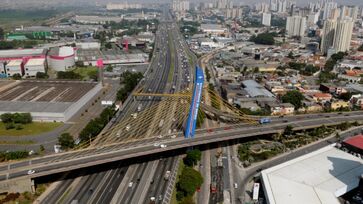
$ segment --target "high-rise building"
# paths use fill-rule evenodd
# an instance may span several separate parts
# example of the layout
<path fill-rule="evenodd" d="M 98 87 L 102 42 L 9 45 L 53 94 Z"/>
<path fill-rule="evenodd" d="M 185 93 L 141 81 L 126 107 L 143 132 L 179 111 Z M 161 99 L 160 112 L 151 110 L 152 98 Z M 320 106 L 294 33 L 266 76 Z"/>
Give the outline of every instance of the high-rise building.
<path fill-rule="evenodd" d="M 306 29 L 306 19 L 305 17 L 297 16 L 289 16 L 291 17 L 287 17 L 286 27 L 287 35 L 291 37 L 296 36 L 303 37 Z"/>
<path fill-rule="evenodd" d="M 186 0 L 173 0 L 172 5 L 173 11 L 181 12 L 186 11 L 188 11 L 190 8 L 190 2 Z"/>
<path fill-rule="evenodd" d="M 342 18 L 344 19 L 339 19 L 337 22 L 336 31 L 335 33 L 333 46 L 337 52 L 342 52 L 349 51 L 351 39 L 352 37 L 353 28 L 354 24 L 352 19 L 350 18 Z"/>
<path fill-rule="evenodd" d="M 317 21 L 318 23 L 319 17 L 319 13 L 313 13 L 308 15 L 307 24 L 310 26 L 316 25 Z"/>
<path fill-rule="evenodd" d="M 271 26 L 271 13 L 263 13 L 262 16 L 262 24 L 266 26 Z"/>
<path fill-rule="evenodd" d="M 322 37 L 321 49 L 322 53 L 327 54 L 328 50 L 332 48 L 337 52 L 344 52 L 349 50 L 350 48 L 350 44 L 352 36 L 353 28 L 354 24 L 352 19 L 347 17 L 338 20 L 332 19 L 327 20 L 324 22 L 324 26 L 323 30 Z"/>
<path fill-rule="evenodd" d="M 335 33 L 337 24 L 337 21 L 335 20 L 326 20 L 324 23 L 324 25 L 322 33 L 321 50 L 322 53 L 327 54 L 329 48 L 333 46 Z"/>
<path fill-rule="evenodd" d="M 323 20 L 325 20 L 329 18 L 330 18 L 332 10 L 337 8 L 337 3 L 333 2 L 327 2 L 326 4 L 325 2 L 323 13 Z"/>
<path fill-rule="evenodd" d="M 242 8 L 227 8 L 229 9 L 225 9 L 225 16 L 227 19 L 231 19 L 240 18 L 242 17 L 242 12 L 243 12 Z"/>

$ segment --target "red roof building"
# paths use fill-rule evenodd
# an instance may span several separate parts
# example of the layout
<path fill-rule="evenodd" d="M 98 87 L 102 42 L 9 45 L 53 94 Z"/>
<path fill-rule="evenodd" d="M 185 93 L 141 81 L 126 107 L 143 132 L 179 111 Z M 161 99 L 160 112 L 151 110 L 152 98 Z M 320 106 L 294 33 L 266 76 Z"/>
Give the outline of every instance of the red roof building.
<path fill-rule="evenodd" d="M 354 136 L 347 139 L 342 143 L 342 146 L 353 152 L 360 153 L 358 154 L 363 154 L 363 135 L 361 134 Z"/>

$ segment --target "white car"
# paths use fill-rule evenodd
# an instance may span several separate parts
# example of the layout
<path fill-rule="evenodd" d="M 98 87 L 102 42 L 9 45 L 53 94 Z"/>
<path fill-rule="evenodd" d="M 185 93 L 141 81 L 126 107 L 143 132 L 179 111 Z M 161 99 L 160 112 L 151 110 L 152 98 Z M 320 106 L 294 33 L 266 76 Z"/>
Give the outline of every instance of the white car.
<path fill-rule="evenodd" d="M 166 148 L 168 146 L 164 144 L 161 144 L 160 147 L 162 148 Z"/>
<path fill-rule="evenodd" d="M 27 174 L 30 175 L 35 173 L 35 170 L 28 170 Z"/>
<path fill-rule="evenodd" d="M 132 126 L 128 125 L 126 127 L 126 131 L 129 131 L 131 127 Z"/>
<path fill-rule="evenodd" d="M 128 185 L 128 187 L 132 187 L 133 186 L 133 182 L 130 182 Z"/>
<path fill-rule="evenodd" d="M 176 138 L 176 135 L 172 135 L 171 138 L 174 139 Z"/>
<path fill-rule="evenodd" d="M 154 143 L 155 148 L 156 147 L 159 147 L 161 145 L 158 143 Z"/>

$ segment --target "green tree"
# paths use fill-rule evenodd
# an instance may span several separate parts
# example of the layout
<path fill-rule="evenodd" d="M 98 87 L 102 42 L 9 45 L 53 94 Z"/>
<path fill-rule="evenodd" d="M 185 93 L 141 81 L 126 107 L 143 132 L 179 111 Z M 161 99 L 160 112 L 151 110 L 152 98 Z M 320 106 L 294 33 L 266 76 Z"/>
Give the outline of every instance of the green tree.
<path fill-rule="evenodd" d="M 283 135 L 286 136 L 292 135 L 293 131 L 293 126 L 289 125 L 287 125 L 284 130 Z"/>
<path fill-rule="evenodd" d="M 112 44 L 109 42 L 108 42 L 105 44 L 105 48 L 110 49 L 112 49 Z"/>
<path fill-rule="evenodd" d="M 0 116 L 3 123 L 9 123 L 13 122 L 13 115 L 10 113 L 5 113 Z"/>
<path fill-rule="evenodd" d="M 358 48 L 358 51 L 363 52 L 363 44 Z M 1 37 L 1 36 L 0 36 Z M 1 39 L 1 38 L 0 39 Z"/>
<path fill-rule="evenodd" d="M 13 74 L 12 77 L 14 80 L 21 80 L 22 77 L 21 76 L 19 73 L 15 73 L 17 74 Z"/>
<path fill-rule="evenodd" d="M 269 33 L 263 33 L 259 34 L 257 36 L 253 35 L 250 39 L 250 41 L 255 42 L 257 44 L 269 45 L 273 45 L 275 44 L 274 35 L 275 34 Z"/>
<path fill-rule="evenodd" d="M 36 75 L 36 79 L 46 79 L 50 77 L 45 73 L 43 72 L 37 72 Z"/>
<path fill-rule="evenodd" d="M 184 162 L 186 165 L 191 167 L 197 164 L 201 159 L 201 151 L 197 149 L 193 149 L 193 150 L 188 151 L 186 157 L 184 158 Z"/>
<path fill-rule="evenodd" d="M 0 40 L 4 39 L 4 32 L 3 28 L 0 27 Z"/>
<path fill-rule="evenodd" d="M 185 167 L 183 170 L 181 175 L 177 184 L 177 189 L 183 196 L 184 197 L 193 196 L 193 195 L 197 189 L 201 186 L 203 182 L 203 178 L 199 172 L 190 167 Z"/>
<path fill-rule="evenodd" d="M 105 70 L 105 71 L 110 72 L 114 71 L 113 70 L 113 69 L 112 65 L 108 65 Z"/>
<path fill-rule="evenodd" d="M 290 103 L 294 106 L 296 110 L 302 107 L 302 101 L 304 98 L 303 94 L 296 90 L 291 90 L 293 91 L 289 91 L 281 98 L 283 103 Z"/>
<path fill-rule="evenodd" d="M 40 145 L 39 150 L 42 154 L 45 150 L 45 147 L 42 145 Z"/>
<path fill-rule="evenodd" d="M 74 145 L 74 140 L 72 136 L 68 133 L 62 133 L 64 134 L 60 134 L 62 135 L 58 137 L 58 143 L 61 147 L 61 148 L 66 150 L 74 147 L 75 143 Z"/>

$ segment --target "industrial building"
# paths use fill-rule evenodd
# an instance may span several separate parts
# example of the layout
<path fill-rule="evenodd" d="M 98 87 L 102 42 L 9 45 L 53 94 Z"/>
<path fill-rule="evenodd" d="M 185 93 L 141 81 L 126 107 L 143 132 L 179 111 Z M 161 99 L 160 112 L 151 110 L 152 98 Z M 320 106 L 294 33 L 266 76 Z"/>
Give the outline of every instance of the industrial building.
<path fill-rule="evenodd" d="M 12 60 L 27 60 L 31 58 L 45 58 L 46 56 L 47 50 L 45 49 L 13 49 L 11 50 L 0 50 L 0 62 L 6 62 Z"/>
<path fill-rule="evenodd" d="M 45 59 L 43 58 L 40 58 L 36 59 L 29 59 L 25 65 L 24 66 L 24 77 L 35 77 L 37 73 L 37 72 L 41 72 L 45 73 Z"/>
<path fill-rule="evenodd" d="M 301 204 L 340 204 L 339 197 L 358 187 L 363 170 L 363 160 L 360 158 L 336 148 L 333 144 L 321 149 L 265 170 L 261 172 L 262 176 L 264 192 L 268 204 L 284 204 L 288 203 Z"/>
<path fill-rule="evenodd" d="M 253 80 L 246 80 L 242 82 L 242 85 L 245 91 L 248 93 L 249 97 L 274 97 L 274 95 L 265 88 L 263 87 L 255 81 Z"/>
<path fill-rule="evenodd" d="M 56 71 L 64 71 L 69 68 L 74 66 L 75 64 L 75 52 L 73 47 L 69 47 L 65 46 L 63 47 L 57 47 L 51 48 L 48 54 L 47 59 L 48 63 L 48 67 Z"/>
<path fill-rule="evenodd" d="M 23 60 L 19 59 L 15 60 L 10 60 L 6 65 L 6 74 L 10 77 L 14 75 L 15 74 L 20 74 L 20 76 L 23 76 Z"/>
<path fill-rule="evenodd" d="M 91 82 L 69 81 L 33 81 L 24 80 L 20 81 L 0 81 L 0 114 L 8 113 L 23 112 L 30 113 L 35 121 L 55 121 L 66 122 L 74 115 L 101 91 L 102 87 L 101 83 Z"/>

